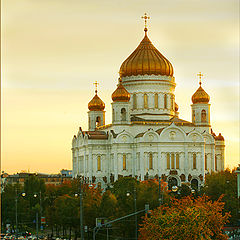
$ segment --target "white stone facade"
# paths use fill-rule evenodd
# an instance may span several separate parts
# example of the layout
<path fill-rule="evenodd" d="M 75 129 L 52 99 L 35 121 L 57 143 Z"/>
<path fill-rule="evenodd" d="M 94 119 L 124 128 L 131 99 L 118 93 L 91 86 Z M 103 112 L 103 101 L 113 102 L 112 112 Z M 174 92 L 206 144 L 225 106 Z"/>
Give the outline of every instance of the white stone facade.
<path fill-rule="evenodd" d="M 175 78 L 170 76 L 154 75 L 137 75 L 139 76 L 122 77 L 122 84 L 130 94 L 130 101 L 122 102 L 112 102 L 112 124 L 105 125 L 105 111 L 89 111 L 89 127 L 88 131 L 84 131 L 80 128 L 78 132 L 74 137 L 72 143 L 73 178 L 81 175 L 85 177 L 89 182 L 99 184 L 104 188 L 120 177 L 125 176 L 131 176 L 141 180 L 148 178 L 161 177 L 168 182 L 171 179 L 175 184 L 180 185 L 184 183 L 196 184 L 200 187 L 204 182 L 205 174 L 210 172 L 223 170 L 225 158 L 224 154 L 225 148 L 223 136 L 216 136 L 211 129 L 210 118 L 210 104 L 206 103 L 195 103 L 191 105 L 192 111 L 192 123 L 178 118 L 178 111 L 175 107 Z M 96 116 L 102 119 L 96 123 Z"/>

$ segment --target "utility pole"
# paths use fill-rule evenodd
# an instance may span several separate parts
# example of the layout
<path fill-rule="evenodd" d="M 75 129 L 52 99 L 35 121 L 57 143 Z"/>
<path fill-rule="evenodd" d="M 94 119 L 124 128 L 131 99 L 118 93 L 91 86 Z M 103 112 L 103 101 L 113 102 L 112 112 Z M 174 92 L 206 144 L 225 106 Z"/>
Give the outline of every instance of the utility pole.
<path fill-rule="evenodd" d="M 161 178 L 162 177 L 158 176 L 159 186 L 159 208 L 161 205 Z"/>
<path fill-rule="evenodd" d="M 36 212 L 36 228 L 37 240 L 38 240 L 38 212 Z"/>
<path fill-rule="evenodd" d="M 80 177 L 80 228 L 81 236 L 81 240 L 84 240 L 84 236 L 83 221 L 83 211 L 82 196 L 82 180 Z"/>
<path fill-rule="evenodd" d="M 17 209 L 18 211 L 17 206 L 17 202 L 18 198 L 17 200 L 18 196 L 17 187 L 16 185 L 16 200 L 15 198 L 16 207 L 15 205 L 16 210 L 15 214 L 16 228 L 15 233 L 16 231 L 16 240 L 18 239 L 18 218 Z"/>
<path fill-rule="evenodd" d="M 137 214 L 135 214 L 135 239 L 137 240 L 138 239 L 138 235 L 137 220 Z M 134 211 L 137 212 L 137 208 L 136 199 L 137 201 L 136 196 L 136 187 L 134 187 Z"/>

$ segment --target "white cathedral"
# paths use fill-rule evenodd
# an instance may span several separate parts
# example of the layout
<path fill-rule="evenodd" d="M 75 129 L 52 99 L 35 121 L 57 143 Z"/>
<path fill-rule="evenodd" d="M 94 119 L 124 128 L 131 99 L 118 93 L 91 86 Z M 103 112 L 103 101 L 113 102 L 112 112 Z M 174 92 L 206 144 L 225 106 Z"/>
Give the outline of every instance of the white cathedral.
<path fill-rule="evenodd" d="M 210 97 L 201 86 L 201 73 L 200 75 L 200 86 L 193 95 L 191 108 L 192 118 L 191 122 L 180 119 L 174 93 L 176 84 L 172 65 L 153 45 L 147 35 L 148 27 L 144 27 L 145 36 L 133 53 L 122 63 L 119 72 L 120 76 L 116 90 L 112 93 L 112 123 L 105 126 L 105 105 L 98 95 L 97 90 L 95 95 L 88 105 L 88 131 L 79 130 L 72 140 L 72 153 L 73 177 L 82 176 L 90 183 L 94 183 L 104 188 L 124 176 L 131 176 L 141 180 L 160 177 L 169 183 L 180 186 L 183 182 L 200 187 L 204 182 L 205 175 L 212 171 L 224 170 L 225 146 L 223 135 L 215 135 L 211 128 L 210 117 Z"/>

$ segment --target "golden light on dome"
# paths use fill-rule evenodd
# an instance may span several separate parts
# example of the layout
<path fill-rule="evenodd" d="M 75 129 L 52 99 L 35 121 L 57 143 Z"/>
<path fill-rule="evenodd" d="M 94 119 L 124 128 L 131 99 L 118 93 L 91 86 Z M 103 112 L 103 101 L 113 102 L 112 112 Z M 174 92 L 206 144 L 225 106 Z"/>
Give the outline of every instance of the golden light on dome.
<path fill-rule="evenodd" d="M 199 76 L 199 85 L 200 85 L 196 92 L 193 94 L 192 99 L 193 104 L 200 103 L 208 103 L 210 101 L 210 97 L 201 86 L 202 82 L 201 83 L 201 79 L 203 75 L 200 71 L 199 74 L 196 75 Z"/>
<path fill-rule="evenodd" d="M 120 77 L 132 76 L 143 75 L 152 75 L 173 76 L 174 71 L 171 63 L 155 48 L 149 39 L 147 35 L 147 21 L 150 17 L 149 18 L 145 12 L 145 15 L 142 17 L 145 21 L 145 25 L 144 32 L 145 30 L 145 35 L 143 39 L 140 43 L 139 45 L 134 51 L 122 64 L 119 71 Z"/>
<path fill-rule="evenodd" d="M 113 92 L 112 97 L 113 102 L 128 102 L 130 99 L 130 94 L 125 88 L 122 84 L 122 80 L 120 78 L 119 80 L 119 84 L 116 90 Z"/>
<path fill-rule="evenodd" d="M 101 100 L 97 94 L 97 85 L 99 85 L 99 84 L 97 81 L 93 83 L 95 86 L 95 95 L 92 100 L 88 103 L 88 109 L 91 111 L 103 111 L 105 108 L 105 103 Z"/>

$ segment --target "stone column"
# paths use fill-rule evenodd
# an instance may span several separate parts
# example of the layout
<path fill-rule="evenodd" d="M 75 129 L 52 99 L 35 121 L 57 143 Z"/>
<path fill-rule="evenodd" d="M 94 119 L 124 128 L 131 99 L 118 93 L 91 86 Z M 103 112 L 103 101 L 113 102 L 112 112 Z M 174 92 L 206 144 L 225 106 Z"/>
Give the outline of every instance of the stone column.
<path fill-rule="evenodd" d="M 212 171 L 215 171 L 215 144 L 212 149 Z"/>
<path fill-rule="evenodd" d="M 133 177 L 135 177 L 137 170 L 137 163 L 136 150 L 136 146 L 133 142 L 132 147 L 132 158 L 129 159 L 132 159 L 132 173 Z"/>
<path fill-rule="evenodd" d="M 113 150 L 114 154 L 113 152 L 114 156 L 114 180 L 115 182 L 118 178 L 118 162 L 117 149 L 116 148 Z"/>
<path fill-rule="evenodd" d="M 89 177 L 90 181 L 92 181 L 93 171 L 93 160 L 92 151 L 92 147 L 90 147 L 88 146 L 89 155 L 88 159 L 89 163 Z"/>
<path fill-rule="evenodd" d="M 144 178 L 144 159 L 145 161 L 144 157 L 144 153 L 142 147 L 140 150 L 140 167 L 141 179 L 143 182 Z"/>
<path fill-rule="evenodd" d="M 205 143 L 203 143 L 201 151 L 202 158 L 201 156 L 202 164 L 201 163 L 202 168 L 203 181 L 204 183 L 205 178 Z"/>

